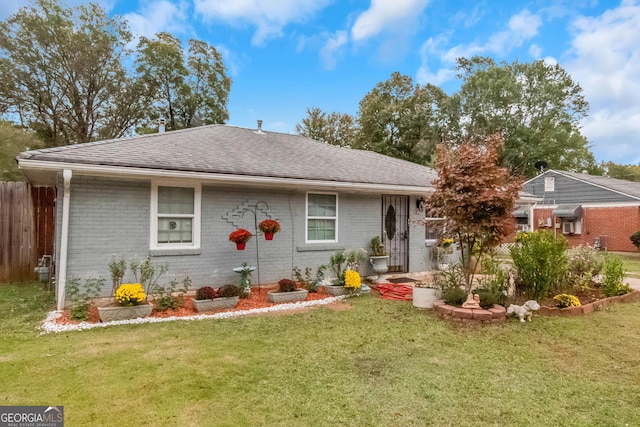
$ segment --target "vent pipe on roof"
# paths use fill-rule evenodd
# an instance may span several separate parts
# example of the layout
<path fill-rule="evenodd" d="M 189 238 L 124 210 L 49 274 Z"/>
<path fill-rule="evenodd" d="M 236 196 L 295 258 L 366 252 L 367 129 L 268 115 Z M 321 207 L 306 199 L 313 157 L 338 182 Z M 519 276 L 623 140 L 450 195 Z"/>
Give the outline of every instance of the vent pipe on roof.
<path fill-rule="evenodd" d="M 165 131 L 165 126 L 166 122 L 164 118 L 159 118 L 158 120 L 157 118 L 158 128 L 158 133 L 164 133 Z"/>
<path fill-rule="evenodd" d="M 257 120 L 257 132 L 262 132 L 262 128 L 263 120 Z"/>

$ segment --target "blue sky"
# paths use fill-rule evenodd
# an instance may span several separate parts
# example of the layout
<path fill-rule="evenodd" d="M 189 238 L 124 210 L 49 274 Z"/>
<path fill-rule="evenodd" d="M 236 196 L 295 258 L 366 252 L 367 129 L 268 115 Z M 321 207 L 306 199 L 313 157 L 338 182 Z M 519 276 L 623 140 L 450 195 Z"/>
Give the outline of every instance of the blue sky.
<path fill-rule="evenodd" d="M 488 55 L 497 60 L 529 62 L 538 59 L 560 63 L 582 87 L 592 110 L 581 128 L 591 144 L 597 160 L 636 164 L 640 163 L 640 6 L 637 1 L 554 0 L 525 2 L 519 1 L 368 0 L 97 0 L 109 13 L 125 15 L 135 35 L 152 36 L 159 31 L 167 31 L 185 40 L 196 38 L 215 45 L 223 54 L 233 82 L 229 99 L 230 124 L 254 128 L 257 119 L 263 119 L 265 130 L 295 133 L 295 123 L 304 118 L 307 107 L 318 107 L 325 111 L 357 114 L 359 101 L 379 82 L 386 80 L 394 70 L 412 76 L 418 84 L 434 83 L 451 94 L 459 88 L 453 69 L 456 56 Z M 4 19 L 29 0 L 0 1 L 0 19 Z M 77 0 L 62 2 L 70 6 L 84 2 Z"/>

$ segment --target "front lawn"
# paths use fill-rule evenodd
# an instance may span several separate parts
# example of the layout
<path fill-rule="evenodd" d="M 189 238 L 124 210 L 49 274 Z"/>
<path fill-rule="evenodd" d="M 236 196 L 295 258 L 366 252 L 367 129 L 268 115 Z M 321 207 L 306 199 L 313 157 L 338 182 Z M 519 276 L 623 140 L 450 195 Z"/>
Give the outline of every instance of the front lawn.
<path fill-rule="evenodd" d="M 534 317 L 534 322 L 523 324 L 513 320 L 504 325 L 470 329 L 451 326 L 426 312 L 413 309 L 410 303 L 383 300 L 367 296 L 347 300 L 354 308 L 338 312 L 324 306 L 299 314 L 122 326 L 41 336 L 35 329 L 52 301 L 37 285 L 0 285 L 0 401 L 2 405 L 64 405 L 67 425 L 172 426 L 280 425 L 284 426 L 353 425 L 481 426 L 528 425 L 580 426 L 587 425 L 636 425 L 640 417 L 640 344 L 636 325 L 640 324 L 640 303 L 615 305 L 602 312 L 579 318 Z"/>

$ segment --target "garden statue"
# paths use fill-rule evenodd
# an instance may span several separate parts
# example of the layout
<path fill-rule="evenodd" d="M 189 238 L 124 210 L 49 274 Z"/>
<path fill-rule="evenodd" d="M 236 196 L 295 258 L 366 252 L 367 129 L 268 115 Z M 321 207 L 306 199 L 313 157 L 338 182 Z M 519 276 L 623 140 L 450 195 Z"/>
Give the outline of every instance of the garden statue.
<path fill-rule="evenodd" d="M 480 300 L 479 295 L 475 294 L 469 293 L 467 297 L 467 300 L 462 304 L 462 308 L 475 309 L 480 309 Z"/>
<path fill-rule="evenodd" d="M 525 322 L 526 317 L 530 322 L 532 317 L 532 312 L 540 309 L 540 305 L 534 300 L 527 301 L 521 306 L 513 304 L 510 305 L 507 310 L 507 315 L 517 315 L 521 322 Z"/>

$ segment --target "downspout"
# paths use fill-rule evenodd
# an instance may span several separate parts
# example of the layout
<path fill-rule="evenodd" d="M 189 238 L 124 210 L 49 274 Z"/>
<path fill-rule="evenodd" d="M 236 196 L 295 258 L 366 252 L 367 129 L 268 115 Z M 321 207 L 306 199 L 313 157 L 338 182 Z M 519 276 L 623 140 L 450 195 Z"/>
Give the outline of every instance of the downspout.
<path fill-rule="evenodd" d="M 64 185 L 63 204 L 61 235 L 59 267 L 56 281 L 57 289 L 56 295 L 57 299 L 57 309 L 60 310 L 64 309 L 66 284 L 68 249 L 69 219 L 70 205 L 70 183 L 72 176 L 72 170 L 66 168 L 63 172 Z"/>

